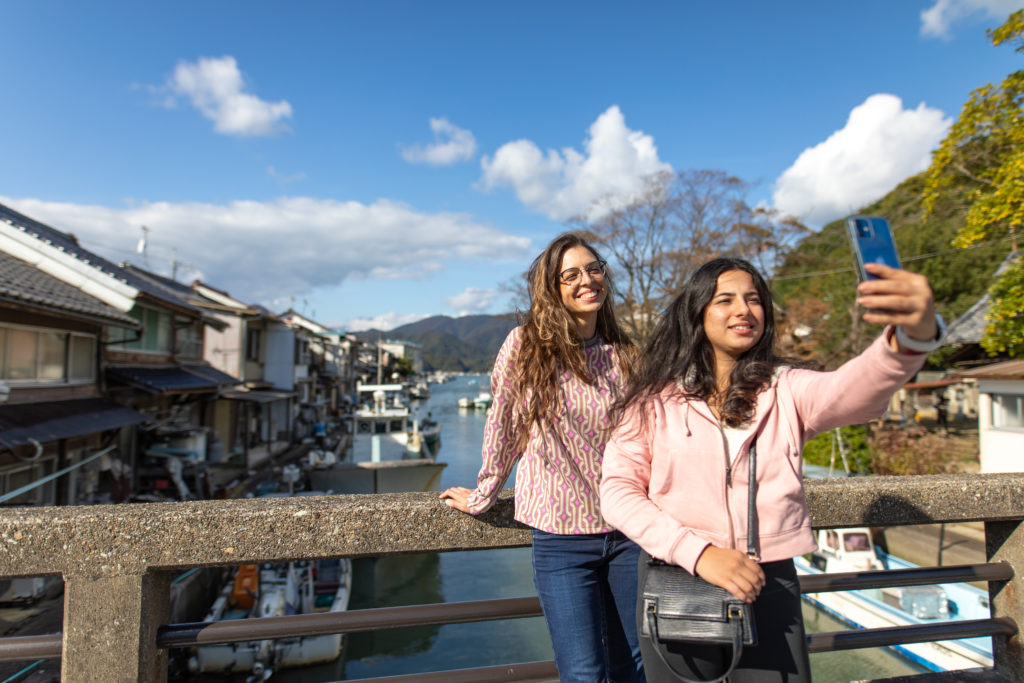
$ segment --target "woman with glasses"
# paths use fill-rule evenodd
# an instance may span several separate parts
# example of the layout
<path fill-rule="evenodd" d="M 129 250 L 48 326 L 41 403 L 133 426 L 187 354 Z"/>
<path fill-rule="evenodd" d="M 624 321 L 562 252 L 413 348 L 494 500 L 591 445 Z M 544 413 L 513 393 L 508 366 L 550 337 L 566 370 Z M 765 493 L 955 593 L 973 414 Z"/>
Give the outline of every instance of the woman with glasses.
<path fill-rule="evenodd" d="M 535 259 L 528 272 L 530 307 L 521 325 L 512 330 L 499 351 L 491 378 L 492 407 L 485 427 L 481 466 L 475 490 L 453 486 L 440 495 L 449 506 L 474 515 L 489 509 L 518 461 L 515 490 L 515 519 L 532 527 L 534 579 L 553 646 L 561 682 L 644 681 L 633 611 L 636 595 L 638 547 L 606 523 L 597 504 L 604 444 L 610 430 L 609 411 L 630 368 L 636 349 L 616 323 L 611 300 L 611 283 L 604 261 L 579 232 L 561 234 Z"/>

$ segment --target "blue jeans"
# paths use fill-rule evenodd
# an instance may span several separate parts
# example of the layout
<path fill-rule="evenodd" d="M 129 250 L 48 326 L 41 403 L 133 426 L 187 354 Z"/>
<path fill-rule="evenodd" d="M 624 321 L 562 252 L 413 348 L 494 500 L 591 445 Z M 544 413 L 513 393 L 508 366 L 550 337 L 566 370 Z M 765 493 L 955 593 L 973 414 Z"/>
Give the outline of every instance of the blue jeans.
<path fill-rule="evenodd" d="M 576 535 L 552 534 L 533 529 L 533 558 L 534 580 L 551 639 L 561 683 L 645 683 L 642 661 L 633 612 L 636 603 L 638 546 L 618 532 Z"/>

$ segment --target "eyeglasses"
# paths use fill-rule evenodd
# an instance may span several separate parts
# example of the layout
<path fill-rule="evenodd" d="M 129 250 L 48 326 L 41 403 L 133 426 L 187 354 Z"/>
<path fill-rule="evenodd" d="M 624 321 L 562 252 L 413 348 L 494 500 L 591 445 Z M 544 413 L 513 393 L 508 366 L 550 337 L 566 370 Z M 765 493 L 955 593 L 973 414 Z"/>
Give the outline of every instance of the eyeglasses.
<path fill-rule="evenodd" d="M 596 260 L 586 265 L 583 269 L 577 267 L 569 268 L 559 273 L 559 279 L 561 283 L 569 285 L 574 284 L 579 280 L 584 269 L 591 279 L 600 279 L 605 275 L 606 269 L 606 262 L 602 260 Z"/>

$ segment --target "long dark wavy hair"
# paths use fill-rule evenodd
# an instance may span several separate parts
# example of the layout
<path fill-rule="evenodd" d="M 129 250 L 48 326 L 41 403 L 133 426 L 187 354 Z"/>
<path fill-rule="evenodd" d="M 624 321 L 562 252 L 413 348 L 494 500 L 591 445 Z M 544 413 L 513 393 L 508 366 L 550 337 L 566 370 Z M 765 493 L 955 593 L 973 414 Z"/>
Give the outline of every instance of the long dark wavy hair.
<path fill-rule="evenodd" d="M 559 275 L 562 259 L 566 251 L 577 246 L 586 248 L 599 260 L 603 260 L 582 232 L 573 231 L 562 234 L 555 238 L 533 262 L 527 274 L 530 308 L 520 319 L 523 329 L 520 349 L 514 362 L 513 391 L 521 406 L 528 394 L 529 399 L 521 416 L 518 447 L 525 447 L 532 425 L 557 415 L 559 374 L 567 370 L 586 383 L 594 382 L 587 371 L 582 342 L 579 338 L 577 324 L 562 302 Z M 637 349 L 618 324 L 613 309 L 613 285 L 610 271 L 606 271 L 604 276 L 605 300 L 597 315 L 597 334 L 615 347 L 623 377 L 628 377 L 632 371 Z"/>
<path fill-rule="evenodd" d="M 759 272 L 747 261 L 735 258 L 716 258 L 702 265 L 689 279 L 681 292 L 672 302 L 651 337 L 621 399 L 616 404 L 616 415 L 635 404 L 642 407 L 654 396 L 668 389 L 686 398 L 717 402 L 722 421 L 726 426 L 735 427 L 748 423 L 754 415 L 757 394 L 768 385 L 777 367 L 783 365 L 804 365 L 776 354 L 774 350 L 775 330 L 773 303 L 769 287 Z M 714 350 L 706 335 L 703 323 L 705 311 L 715 293 L 719 276 L 730 271 L 742 271 L 750 274 L 764 310 L 763 332 L 756 344 L 739 357 L 729 379 L 729 386 L 724 396 L 717 396 Z"/>

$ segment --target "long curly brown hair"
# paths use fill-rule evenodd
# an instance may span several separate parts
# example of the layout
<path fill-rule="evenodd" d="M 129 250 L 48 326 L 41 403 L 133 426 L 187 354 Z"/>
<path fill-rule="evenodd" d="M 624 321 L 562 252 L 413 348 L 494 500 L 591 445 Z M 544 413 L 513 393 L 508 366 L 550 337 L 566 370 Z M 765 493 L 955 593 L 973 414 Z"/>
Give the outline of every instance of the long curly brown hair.
<path fill-rule="evenodd" d="M 565 251 L 578 246 L 588 249 L 597 260 L 602 260 L 598 252 L 588 241 L 585 233 L 574 231 L 564 233 L 555 238 L 533 262 L 527 274 L 530 302 L 530 308 L 520 319 L 523 329 L 520 349 L 514 362 L 513 389 L 520 406 L 526 403 L 520 417 L 518 447 L 524 448 L 533 425 L 555 416 L 558 402 L 558 374 L 567 370 L 587 384 L 594 381 L 587 371 L 582 342 L 579 338 L 577 324 L 562 302 L 559 277 L 559 271 Z M 636 355 L 636 347 L 617 323 L 612 304 L 613 287 L 610 271 L 603 277 L 607 296 L 597 315 L 597 333 L 615 348 L 623 378 L 630 376 Z"/>

